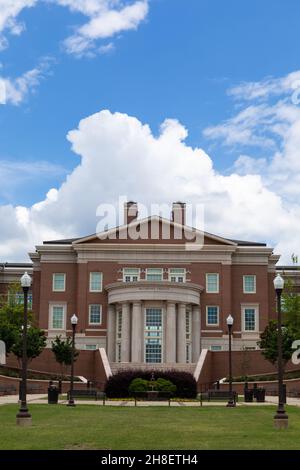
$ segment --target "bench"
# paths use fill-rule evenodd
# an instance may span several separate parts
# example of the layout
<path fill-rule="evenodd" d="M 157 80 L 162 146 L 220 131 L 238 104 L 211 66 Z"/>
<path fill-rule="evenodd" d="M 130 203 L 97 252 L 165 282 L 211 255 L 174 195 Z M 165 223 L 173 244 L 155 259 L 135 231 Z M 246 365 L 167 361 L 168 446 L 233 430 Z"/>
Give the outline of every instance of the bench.
<path fill-rule="evenodd" d="M 13 385 L 0 385 L 0 393 L 1 395 L 14 394 L 16 393 L 16 387 Z"/>
<path fill-rule="evenodd" d="M 85 389 L 87 390 L 79 389 L 74 389 L 72 393 L 72 397 L 75 398 L 95 398 L 96 402 L 99 398 L 102 399 L 103 399 L 103 405 L 105 405 L 105 400 L 106 396 L 104 392 L 99 392 L 98 390 L 92 389 Z M 68 399 L 69 401 L 70 395 L 70 390 L 67 394 Z"/>
<path fill-rule="evenodd" d="M 206 399 L 209 401 L 214 400 L 228 400 L 232 397 L 235 404 L 238 400 L 238 396 L 237 392 L 233 391 L 232 393 L 226 390 L 208 390 L 207 392 L 203 393 L 200 394 L 200 400 L 202 401 Z"/>
<path fill-rule="evenodd" d="M 170 403 L 172 396 L 173 398 L 173 394 L 172 392 L 164 391 L 158 391 L 152 392 L 146 391 L 142 391 L 140 392 L 136 392 L 132 393 L 132 397 L 134 398 L 135 402 L 135 406 L 137 406 L 137 401 L 168 401 L 170 407 Z"/>

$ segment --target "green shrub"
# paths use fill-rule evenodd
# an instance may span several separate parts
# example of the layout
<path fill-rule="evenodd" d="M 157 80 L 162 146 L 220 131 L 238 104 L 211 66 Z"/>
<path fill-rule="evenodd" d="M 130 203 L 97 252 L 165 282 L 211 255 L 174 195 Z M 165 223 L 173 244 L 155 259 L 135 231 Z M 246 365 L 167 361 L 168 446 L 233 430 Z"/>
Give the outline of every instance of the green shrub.
<path fill-rule="evenodd" d="M 130 395 L 131 395 L 136 392 L 143 392 L 148 390 L 149 388 L 148 381 L 144 379 L 140 378 L 133 379 L 129 386 L 128 390 Z"/>
<path fill-rule="evenodd" d="M 156 382 L 157 389 L 158 391 L 171 392 L 174 396 L 178 388 L 169 380 L 163 379 L 164 378 L 158 378 Z"/>

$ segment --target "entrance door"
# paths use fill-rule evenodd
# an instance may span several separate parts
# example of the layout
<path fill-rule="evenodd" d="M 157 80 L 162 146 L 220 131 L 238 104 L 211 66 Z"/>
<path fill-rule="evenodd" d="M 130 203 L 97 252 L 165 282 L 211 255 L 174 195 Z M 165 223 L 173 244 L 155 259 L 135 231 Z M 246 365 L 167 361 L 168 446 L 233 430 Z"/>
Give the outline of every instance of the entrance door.
<path fill-rule="evenodd" d="M 163 333 L 162 318 L 162 309 L 158 308 L 146 308 L 145 313 L 145 363 L 162 363 L 162 337 Z"/>

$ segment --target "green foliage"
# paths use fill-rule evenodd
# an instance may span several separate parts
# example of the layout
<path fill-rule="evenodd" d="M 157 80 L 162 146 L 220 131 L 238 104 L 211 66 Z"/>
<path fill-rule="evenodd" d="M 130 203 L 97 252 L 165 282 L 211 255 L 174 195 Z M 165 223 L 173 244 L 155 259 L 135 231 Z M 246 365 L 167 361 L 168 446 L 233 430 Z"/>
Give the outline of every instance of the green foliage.
<path fill-rule="evenodd" d="M 278 334 L 277 321 L 271 320 L 267 326 L 264 331 L 260 336 L 260 341 L 256 344 L 262 349 L 262 353 L 265 358 L 274 365 L 277 363 L 278 357 Z M 292 345 L 296 338 L 294 332 L 291 327 L 288 325 L 282 328 L 282 349 L 283 363 L 286 364 L 291 358 L 294 351 L 292 348 Z"/>
<path fill-rule="evenodd" d="M 52 352 L 54 353 L 56 360 L 61 366 L 61 372 L 63 375 L 63 368 L 71 365 L 72 361 L 72 338 L 68 337 L 64 340 L 62 339 L 60 334 L 60 336 L 56 336 L 55 340 L 52 343 Z M 79 353 L 79 352 L 75 350 L 74 353 L 74 360 L 75 362 L 77 357 Z"/>
<path fill-rule="evenodd" d="M 177 388 L 170 380 L 162 379 L 164 378 L 158 378 L 156 382 L 157 390 L 160 391 L 170 392 L 174 395 L 175 395 Z"/>
<path fill-rule="evenodd" d="M 285 282 L 285 287 L 282 295 L 283 313 L 285 322 L 291 329 L 294 332 L 298 340 L 300 337 L 300 296 L 295 290 L 294 284 L 289 278 Z"/>
<path fill-rule="evenodd" d="M 45 332 L 35 327 L 29 327 L 27 333 L 27 357 L 29 362 L 34 358 L 39 356 L 46 345 L 46 339 Z M 23 350 L 23 336 L 21 331 L 20 331 L 13 346 L 12 346 L 11 350 L 16 356 L 19 360 L 22 358 Z"/>
<path fill-rule="evenodd" d="M 22 331 L 24 319 L 24 306 L 18 299 L 16 294 L 20 294 L 20 288 L 19 284 L 13 284 L 9 286 L 8 295 L 1 298 L 0 317 L 0 339 L 4 341 L 6 345 L 6 354 L 13 353 L 17 356 L 18 359 L 21 359 L 23 351 L 23 338 Z M 46 340 L 45 333 L 36 326 L 35 323 L 32 311 L 29 309 L 28 314 L 27 351 L 28 361 L 40 355 L 46 344 Z"/>
<path fill-rule="evenodd" d="M 145 379 L 139 378 L 135 378 L 130 384 L 128 390 L 131 395 L 136 392 L 144 392 L 153 390 L 158 391 L 170 392 L 175 395 L 177 388 L 170 380 L 159 378 L 155 381 L 151 380 L 150 381 Z"/>
<path fill-rule="evenodd" d="M 130 384 L 128 390 L 130 394 L 131 395 L 136 392 L 145 392 L 149 390 L 149 383 L 148 381 L 141 378 L 135 378 Z"/>
<path fill-rule="evenodd" d="M 6 355 L 8 356 L 11 351 L 13 346 L 15 343 L 17 339 L 18 333 L 18 329 L 7 321 L 6 320 L 0 322 L 0 340 L 4 341 L 4 342 L 6 346 Z"/>

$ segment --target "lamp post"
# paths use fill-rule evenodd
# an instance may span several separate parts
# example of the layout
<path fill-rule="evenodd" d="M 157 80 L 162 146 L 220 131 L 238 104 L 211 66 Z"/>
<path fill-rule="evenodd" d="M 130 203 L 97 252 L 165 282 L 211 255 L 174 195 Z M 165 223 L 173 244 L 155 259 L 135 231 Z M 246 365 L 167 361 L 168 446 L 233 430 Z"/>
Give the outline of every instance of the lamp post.
<path fill-rule="evenodd" d="M 21 278 L 21 285 L 23 290 L 24 296 L 24 306 L 23 329 L 22 333 L 23 339 L 22 366 L 22 379 L 20 385 L 20 400 L 21 402 L 20 409 L 16 416 L 16 424 L 25 426 L 26 425 L 31 425 L 32 420 L 31 415 L 28 410 L 26 397 L 27 391 L 27 334 L 28 312 L 28 292 L 31 285 L 31 278 L 26 271 Z"/>
<path fill-rule="evenodd" d="M 274 287 L 276 292 L 277 298 L 278 329 L 278 406 L 277 411 L 274 417 L 274 424 L 276 428 L 288 428 L 288 416 L 285 411 L 284 405 L 283 386 L 283 371 L 282 348 L 282 325 L 281 302 L 281 297 L 284 286 L 284 279 L 278 273 L 274 280 Z"/>
<path fill-rule="evenodd" d="M 74 373 L 74 363 L 75 343 L 75 333 L 78 320 L 77 316 L 75 314 L 71 317 L 72 331 L 72 348 L 71 367 L 71 382 L 70 386 L 69 399 L 67 405 L 68 406 L 75 406 L 75 403 L 73 397 L 73 393 Z"/>
<path fill-rule="evenodd" d="M 232 384 L 232 350 L 231 346 L 232 336 L 232 328 L 234 320 L 232 316 L 230 314 L 227 318 L 226 322 L 228 327 L 229 339 L 229 398 L 228 402 L 226 406 L 229 407 L 236 407 L 236 403 L 233 399 Z"/>

